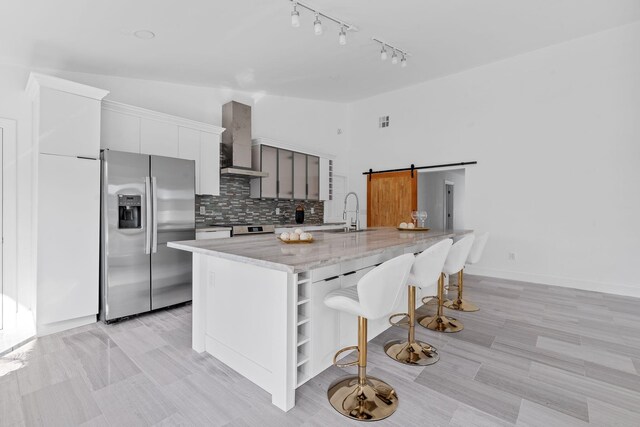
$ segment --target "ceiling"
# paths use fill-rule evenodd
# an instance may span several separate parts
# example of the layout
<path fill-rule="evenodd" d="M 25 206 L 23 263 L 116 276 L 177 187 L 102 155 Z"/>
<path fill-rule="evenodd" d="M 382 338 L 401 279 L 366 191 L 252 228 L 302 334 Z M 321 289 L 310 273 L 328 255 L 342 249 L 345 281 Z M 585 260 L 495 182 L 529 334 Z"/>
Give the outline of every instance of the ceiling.
<path fill-rule="evenodd" d="M 55 0 L 11 0 L 0 3 L 0 15 L 5 18 L 0 29 L 0 60 L 29 66 L 218 87 L 289 96 L 346 102 L 411 85 L 579 37 L 640 20 L 640 0 L 310 0 L 306 3 L 358 27 L 360 31 L 348 34 L 348 45 L 338 46 L 338 28 L 325 20 L 323 36 L 315 36 L 312 27 L 313 16 L 302 9 L 300 29 L 290 26 L 290 2 L 286 0 Z M 373 35 L 412 53 L 407 68 L 379 60 L 379 46 L 370 40 Z M 131 34 L 140 29 L 153 31 L 157 36 L 151 40 L 140 40 Z"/>

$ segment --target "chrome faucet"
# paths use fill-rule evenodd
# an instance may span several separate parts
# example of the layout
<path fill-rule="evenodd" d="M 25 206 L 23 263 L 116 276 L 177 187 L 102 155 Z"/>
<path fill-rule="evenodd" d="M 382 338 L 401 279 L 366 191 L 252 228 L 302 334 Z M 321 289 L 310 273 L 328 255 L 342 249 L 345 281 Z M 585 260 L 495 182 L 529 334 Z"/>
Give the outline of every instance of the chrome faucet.
<path fill-rule="evenodd" d="M 359 207 L 359 200 L 357 194 L 354 192 L 350 192 L 346 194 L 344 201 L 343 218 L 345 221 L 347 218 L 347 212 L 355 212 L 353 211 L 347 211 L 347 202 L 350 195 L 354 196 L 356 200 L 355 220 L 352 219 L 347 231 L 353 230 L 358 231 L 360 230 Z"/>

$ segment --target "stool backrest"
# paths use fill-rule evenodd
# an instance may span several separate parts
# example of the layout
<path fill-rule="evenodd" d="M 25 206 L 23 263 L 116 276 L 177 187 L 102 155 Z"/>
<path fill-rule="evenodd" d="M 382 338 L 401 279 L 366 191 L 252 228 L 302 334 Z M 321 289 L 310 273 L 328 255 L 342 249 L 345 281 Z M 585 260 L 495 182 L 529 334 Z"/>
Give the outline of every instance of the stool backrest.
<path fill-rule="evenodd" d="M 453 239 L 445 239 L 431 246 L 416 256 L 414 263 L 411 270 L 411 275 L 407 285 L 416 286 L 422 288 L 433 285 L 438 279 L 443 269 L 444 264 L 451 247 L 453 243 Z"/>
<path fill-rule="evenodd" d="M 447 274 L 455 274 L 463 269 L 476 236 L 469 234 L 453 244 L 448 254 L 442 271 Z"/>
<path fill-rule="evenodd" d="M 468 257 L 466 261 L 467 264 L 473 264 L 477 263 L 480 259 L 482 255 L 489 236 L 488 232 L 476 235 L 476 237 L 472 246 Z"/>
<path fill-rule="evenodd" d="M 405 254 L 387 261 L 365 274 L 358 282 L 357 286 L 358 296 L 364 316 L 369 319 L 377 319 L 389 315 L 396 305 L 399 296 L 408 279 L 410 271 L 415 258 L 413 254 Z"/>

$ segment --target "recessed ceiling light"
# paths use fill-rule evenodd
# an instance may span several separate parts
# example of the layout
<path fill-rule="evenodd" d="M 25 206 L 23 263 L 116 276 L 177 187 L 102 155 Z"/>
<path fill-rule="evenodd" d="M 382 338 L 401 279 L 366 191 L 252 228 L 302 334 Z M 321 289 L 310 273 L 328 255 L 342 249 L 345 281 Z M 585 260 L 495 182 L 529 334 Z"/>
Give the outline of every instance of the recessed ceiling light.
<path fill-rule="evenodd" d="M 154 33 L 148 30 L 138 30 L 133 33 L 134 36 L 140 39 L 147 40 L 153 39 L 156 35 Z"/>

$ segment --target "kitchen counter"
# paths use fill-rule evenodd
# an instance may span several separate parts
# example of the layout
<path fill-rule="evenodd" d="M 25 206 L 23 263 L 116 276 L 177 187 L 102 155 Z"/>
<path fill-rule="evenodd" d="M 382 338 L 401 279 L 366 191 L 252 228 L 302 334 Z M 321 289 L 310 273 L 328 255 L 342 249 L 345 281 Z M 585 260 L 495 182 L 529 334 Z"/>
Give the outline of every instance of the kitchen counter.
<path fill-rule="evenodd" d="M 430 230 L 426 232 L 418 232 L 400 231 L 394 228 L 371 228 L 359 232 L 341 233 L 324 232 L 318 231 L 313 233 L 314 242 L 310 243 L 289 244 L 280 242 L 274 234 L 238 236 L 231 240 L 218 241 L 214 240 L 168 242 L 169 247 L 201 254 L 292 273 L 297 273 L 332 264 L 340 263 L 358 258 L 379 254 L 389 249 L 409 247 L 463 235 L 471 231 L 454 231 Z"/>
<path fill-rule="evenodd" d="M 192 348 L 198 352 L 207 352 L 271 394 L 273 404 L 286 412 L 295 406 L 296 389 L 331 365 L 333 356 L 338 349 L 357 343 L 356 317 L 328 308 L 323 299 L 329 292 L 357 284 L 362 277 L 381 263 L 405 253 L 417 253 L 446 238 L 464 235 L 470 231 L 436 231 L 420 232 L 400 231 L 394 228 L 378 228 L 357 232 L 313 232 L 314 243 L 287 244 L 279 241 L 274 234 L 237 236 L 230 239 L 171 242 L 167 246 L 193 253 Z M 369 341 L 390 327 L 386 318 L 369 320 L 368 327 Z M 407 290 L 405 285 L 392 312 L 406 312 Z M 434 295 L 435 285 L 423 289 L 426 295 Z"/>

